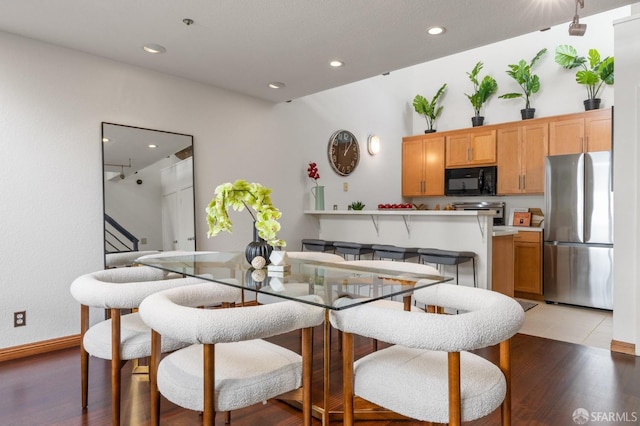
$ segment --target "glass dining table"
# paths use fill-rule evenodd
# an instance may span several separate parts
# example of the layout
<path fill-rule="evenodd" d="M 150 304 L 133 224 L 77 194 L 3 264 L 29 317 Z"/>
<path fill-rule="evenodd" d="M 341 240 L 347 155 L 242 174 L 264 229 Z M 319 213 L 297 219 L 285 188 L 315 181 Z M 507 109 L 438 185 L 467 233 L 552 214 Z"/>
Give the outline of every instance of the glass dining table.
<path fill-rule="evenodd" d="M 351 309 L 361 305 L 384 299 L 403 300 L 405 311 L 411 308 L 411 295 L 415 290 L 451 280 L 453 278 L 402 271 L 400 264 L 397 270 L 385 268 L 328 262 L 290 257 L 287 266 L 254 269 L 247 262 L 243 252 L 168 252 L 139 257 L 135 263 L 160 269 L 173 274 L 195 277 L 243 289 L 241 304 L 272 303 L 285 300 L 292 300 L 317 306 L 325 309 L 323 357 L 324 371 L 323 396 L 323 407 L 314 407 L 314 415 L 322 420 L 322 425 L 328 425 L 330 421 L 329 399 L 330 387 L 329 379 L 331 327 L 328 313 L 333 310 Z"/>

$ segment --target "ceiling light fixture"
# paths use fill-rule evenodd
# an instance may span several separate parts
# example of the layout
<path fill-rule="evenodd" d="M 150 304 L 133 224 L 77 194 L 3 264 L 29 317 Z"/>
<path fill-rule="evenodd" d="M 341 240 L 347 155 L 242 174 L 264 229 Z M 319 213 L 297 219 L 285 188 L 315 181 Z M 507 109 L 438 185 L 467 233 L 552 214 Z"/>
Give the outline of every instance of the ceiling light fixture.
<path fill-rule="evenodd" d="M 571 23 L 570 23 L 568 31 L 570 36 L 582 36 L 585 34 L 587 26 L 586 24 L 579 24 L 578 7 L 579 4 L 581 8 L 584 8 L 584 0 L 576 0 L 575 14 Z"/>
<path fill-rule="evenodd" d="M 345 64 L 341 61 L 337 60 L 333 60 L 329 62 L 329 66 L 337 68 L 337 67 L 341 67 Z"/>
<path fill-rule="evenodd" d="M 107 138 L 103 138 L 102 141 L 103 142 L 105 143 L 111 141 Z"/>
<path fill-rule="evenodd" d="M 443 27 L 439 26 L 435 26 L 427 29 L 427 33 L 430 35 L 440 35 L 442 34 L 447 30 Z"/>
<path fill-rule="evenodd" d="M 273 89 L 280 89 L 286 87 L 286 86 L 284 83 L 280 82 L 270 82 L 267 86 Z"/>
<path fill-rule="evenodd" d="M 146 52 L 154 54 L 159 54 L 164 53 L 166 52 L 166 48 L 160 45 L 151 43 L 144 46 L 143 45 L 143 50 Z"/>
<path fill-rule="evenodd" d="M 195 22 L 192 19 L 186 18 L 182 20 L 183 23 L 188 26 L 192 25 Z"/>
<path fill-rule="evenodd" d="M 148 148 L 154 149 L 152 148 L 157 148 L 157 145 L 155 144 L 150 144 L 149 143 Z"/>

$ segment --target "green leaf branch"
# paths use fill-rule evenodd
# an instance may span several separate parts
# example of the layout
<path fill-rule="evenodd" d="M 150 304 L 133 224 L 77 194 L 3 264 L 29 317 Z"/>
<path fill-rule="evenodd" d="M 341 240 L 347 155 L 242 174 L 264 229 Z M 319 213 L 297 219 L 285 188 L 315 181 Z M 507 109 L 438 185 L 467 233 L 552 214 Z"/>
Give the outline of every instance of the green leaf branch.
<path fill-rule="evenodd" d="M 208 226 L 209 226 L 208 237 L 217 236 L 221 231 L 232 233 L 232 223 L 228 215 L 228 208 L 238 211 L 242 211 L 246 208 L 253 219 L 259 236 L 273 246 L 286 246 L 286 242 L 277 238 L 277 234 L 281 227 L 278 220 L 281 216 L 281 212 L 273 206 L 270 196 L 271 190 L 258 183 L 249 183 L 244 180 L 238 180 L 233 183 L 225 183 L 218 186 L 215 190 L 215 196 L 211 201 L 206 209 Z"/>

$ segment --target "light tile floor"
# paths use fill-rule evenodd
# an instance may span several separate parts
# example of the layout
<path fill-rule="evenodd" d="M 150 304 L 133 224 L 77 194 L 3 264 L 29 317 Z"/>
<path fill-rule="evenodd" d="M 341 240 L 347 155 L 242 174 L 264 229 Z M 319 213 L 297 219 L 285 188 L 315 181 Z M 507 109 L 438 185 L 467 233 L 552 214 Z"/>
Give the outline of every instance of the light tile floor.
<path fill-rule="evenodd" d="M 612 311 L 584 308 L 562 305 L 548 304 L 538 301 L 530 301 L 538 305 L 528 310 L 525 315 L 525 323 L 519 333 L 601 348 L 609 350 L 612 337 Z"/>

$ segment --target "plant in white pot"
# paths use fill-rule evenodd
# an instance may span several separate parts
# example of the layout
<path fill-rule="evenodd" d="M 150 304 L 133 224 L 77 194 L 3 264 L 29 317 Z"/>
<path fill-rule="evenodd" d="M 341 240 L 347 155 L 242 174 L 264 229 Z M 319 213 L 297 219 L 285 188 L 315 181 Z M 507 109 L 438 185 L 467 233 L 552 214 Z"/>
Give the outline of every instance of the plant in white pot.
<path fill-rule="evenodd" d="M 479 81 L 478 73 L 483 69 L 483 62 L 477 62 L 472 71 L 467 73 L 468 76 L 474 87 L 474 93 L 471 95 L 464 93 L 470 101 L 474 110 L 475 114 L 472 118 L 472 126 L 481 126 L 484 120 L 484 116 L 480 116 L 480 112 L 483 105 L 497 90 L 497 83 L 495 79 L 488 75 L 487 75 Z"/>
<path fill-rule="evenodd" d="M 498 97 L 504 99 L 524 98 L 525 102 L 525 108 L 521 110 L 522 120 L 534 118 L 535 108 L 531 108 L 530 97 L 540 90 L 540 81 L 538 75 L 532 74 L 531 69 L 542 56 L 547 52 L 546 47 L 537 53 L 531 61 L 527 64 L 524 60 L 520 60 L 517 64 L 512 64 L 508 65 L 509 69 L 505 72 L 515 80 L 522 89 L 522 93 L 516 92 L 506 93 Z"/>
<path fill-rule="evenodd" d="M 439 89 L 431 100 L 430 100 L 419 94 L 414 97 L 413 104 L 414 110 L 425 118 L 427 123 L 428 128 L 424 133 L 431 133 L 435 132 L 435 122 L 442 112 L 444 106 L 437 106 L 438 99 L 445 91 L 447 84 L 445 83 Z"/>
<path fill-rule="evenodd" d="M 555 55 L 555 62 L 566 69 L 582 68 L 575 75 L 576 83 L 584 85 L 587 91 L 587 98 L 584 102 L 585 110 L 599 109 L 601 100 L 598 96 L 605 86 L 614 84 L 614 60 L 613 56 L 602 59 L 597 49 L 590 49 L 588 53 L 588 57 L 578 56 L 576 49 L 569 45 L 561 45 L 556 48 Z"/>

